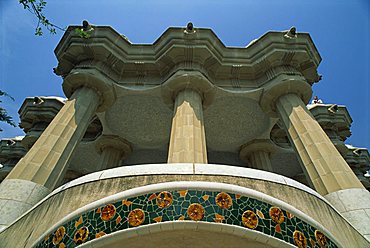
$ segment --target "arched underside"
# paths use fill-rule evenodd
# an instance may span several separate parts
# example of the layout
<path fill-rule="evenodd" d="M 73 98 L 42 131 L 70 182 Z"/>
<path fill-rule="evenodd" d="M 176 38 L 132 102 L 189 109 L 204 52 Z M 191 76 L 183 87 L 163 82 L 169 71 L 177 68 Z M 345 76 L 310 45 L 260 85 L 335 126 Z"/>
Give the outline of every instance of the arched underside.
<path fill-rule="evenodd" d="M 119 231 L 102 237 L 81 245 L 80 247 L 108 248 L 120 248 L 124 245 L 131 248 L 154 247 L 181 248 L 196 247 L 212 248 L 217 247 L 244 247 L 249 248 L 295 247 L 295 246 L 275 238 L 255 231 L 229 225 L 224 225 L 202 222 L 178 221 L 174 222 L 160 223 L 139 227 L 135 230 L 129 230 Z"/>

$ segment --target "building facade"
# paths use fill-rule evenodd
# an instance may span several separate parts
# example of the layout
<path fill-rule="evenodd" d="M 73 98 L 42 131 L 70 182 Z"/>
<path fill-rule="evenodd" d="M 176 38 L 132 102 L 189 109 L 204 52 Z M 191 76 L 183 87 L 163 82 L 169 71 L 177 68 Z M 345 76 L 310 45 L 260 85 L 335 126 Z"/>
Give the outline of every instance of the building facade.
<path fill-rule="evenodd" d="M 308 33 L 296 33 L 295 28 L 281 32 L 269 32 L 242 48 L 226 47 L 210 29 L 194 28 L 190 22 L 186 28 L 170 28 L 152 44 L 132 44 L 125 36 L 106 26 L 91 26 L 85 22 L 82 27 L 70 26 L 55 50 L 59 65 L 53 71 L 63 78 L 63 89 L 67 99 L 55 97 L 30 97 L 25 100 L 19 111 L 24 137 L 2 140 L 0 146 L 1 169 L 0 176 L 0 244 L 7 247 L 120 247 L 124 244 L 129 247 L 189 247 L 370 247 L 370 181 L 364 174 L 370 169 L 368 149 L 345 145 L 345 139 L 351 135 L 350 128 L 352 120 L 345 106 L 324 103 L 307 105 L 312 95 L 312 85 L 321 79 L 317 71 L 321 58 Z"/>

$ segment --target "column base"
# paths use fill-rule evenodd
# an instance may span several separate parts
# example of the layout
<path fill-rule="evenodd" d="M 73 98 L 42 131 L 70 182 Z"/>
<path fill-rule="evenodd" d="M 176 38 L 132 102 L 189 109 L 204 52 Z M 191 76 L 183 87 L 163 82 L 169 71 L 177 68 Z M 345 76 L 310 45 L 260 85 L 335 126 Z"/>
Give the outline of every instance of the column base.
<path fill-rule="evenodd" d="M 0 232 L 8 226 L 47 195 L 50 193 L 50 190 L 43 186 L 33 182 L 25 180 L 19 179 L 5 179 L 0 185 Z"/>
<path fill-rule="evenodd" d="M 324 196 L 354 227 L 370 241 L 370 192 L 365 189 L 355 188 L 350 189 L 346 189 L 330 193 Z"/>

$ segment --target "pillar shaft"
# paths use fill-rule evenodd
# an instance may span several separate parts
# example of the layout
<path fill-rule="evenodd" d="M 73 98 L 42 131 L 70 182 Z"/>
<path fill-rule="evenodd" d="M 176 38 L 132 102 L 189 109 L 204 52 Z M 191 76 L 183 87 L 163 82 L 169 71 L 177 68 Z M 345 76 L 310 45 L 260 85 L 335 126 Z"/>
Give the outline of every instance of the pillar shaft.
<path fill-rule="evenodd" d="M 79 88 L 73 94 L 42 134 L 28 153 L 19 162 L 11 172 L 6 179 L 19 179 L 28 180 L 44 186 L 52 190 L 63 177 L 66 171 L 68 163 L 76 147 L 83 136 L 88 126 L 93 115 L 94 115 L 99 103 L 99 96 L 95 91 L 89 88 Z"/>
<path fill-rule="evenodd" d="M 277 111 L 287 131 L 288 135 L 300 158 L 301 162 L 313 185 L 320 194 L 325 195 L 340 190 L 352 188 L 364 188 L 338 151 L 312 115 L 310 114 L 302 100 L 296 94 L 287 94 L 278 98 L 276 103 Z"/>
<path fill-rule="evenodd" d="M 251 164 L 252 168 L 258 169 L 272 172 L 273 171 L 270 158 L 269 153 L 265 151 L 253 151 L 249 156 L 249 160 Z"/>
<path fill-rule="evenodd" d="M 89 88 L 79 88 L 73 94 L 29 151 L 17 164 L 2 183 L 0 185 L 0 206 L 4 206 L 0 209 L 0 229 L 3 229 L 47 195 L 63 178 L 66 172 L 68 163 L 76 147 L 83 136 L 91 119 L 97 108 L 99 101 L 99 96 L 95 91 Z"/>
<path fill-rule="evenodd" d="M 207 156 L 205 136 L 203 116 L 202 101 L 201 97 L 197 91 L 190 89 L 186 89 L 179 92 L 176 98 L 175 102 L 170 141 L 168 159 L 168 163 L 207 163 Z"/>
<path fill-rule="evenodd" d="M 113 147 L 106 147 L 102 152 L 101 154 L 101 158 L 100 163 L 97 169 L 100 170 L 101 170 L 118 167 L 120 162 L 122 158 L 123 152 Z"/>

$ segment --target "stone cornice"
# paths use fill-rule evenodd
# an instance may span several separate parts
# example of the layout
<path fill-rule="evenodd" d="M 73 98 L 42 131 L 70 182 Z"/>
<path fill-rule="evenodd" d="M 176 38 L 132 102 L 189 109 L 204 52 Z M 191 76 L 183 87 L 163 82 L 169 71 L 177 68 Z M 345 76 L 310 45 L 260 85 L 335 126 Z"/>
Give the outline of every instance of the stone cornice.
<path fill-rule="evenodd" d="M 324 130 L 333 130 L 344 140 L 351 135 L 350 129 L 352 121 L 352 119 L 346 107 L 344 106 L 338 106 L 338 110 L 335 114 L 327 110 L 334 104 L 315 104 L 308 106 L 310 111 L 320 125 Z"/>
<path fill-rule="evenodd" d="M 87 60 L 93 60 L 98 61 L 113 72 L 115 81 L 120 84 L 128 84 L 143 80 L 150 84 L 157 85 L 165 81 L 174 71 L 181 70 L 197 69 L 211 79 L 214 84 L 222 86 L 253 88 L 262 86 L 268 79 L 271 68 L 282 66 L 290 66 L 304 76 L 308 83 L 312 83 L 318 80 L 317 67 L 322 60 L 308 33 L 298 33 L 297 39 L 288 39 L 284 37 L 285 32 L 270 31 L 246 47 L 226 47 L 210 29 L 198 28 L 194 34 L 184 34 L 184 28 L 169 28 L 152 44 L 132 44 L 110 27 L 104 26 L 95 27 L 90 38 L 84 39 L 74 32 L 75 26 L 70 26 L 55 50 L 59 63 L 55 71 L 60 75 L 65 76 L 75 67 Z"/>
<path fill-rule="evenodd" d="M 38 97 L 40 102 L 36 103 L 34 97 L 27 97 L 20 108 L 18 112 L 20 117 L 21 122 L 20 123 L 20 127 L 26 132 L 31 128 L 32 128 L 35 123 L 40 122 L 45 122 L 50 123 L 51 121 L 59 111 L 63 107 L 64 103 L 62 99 L 58 97 Z"/>

